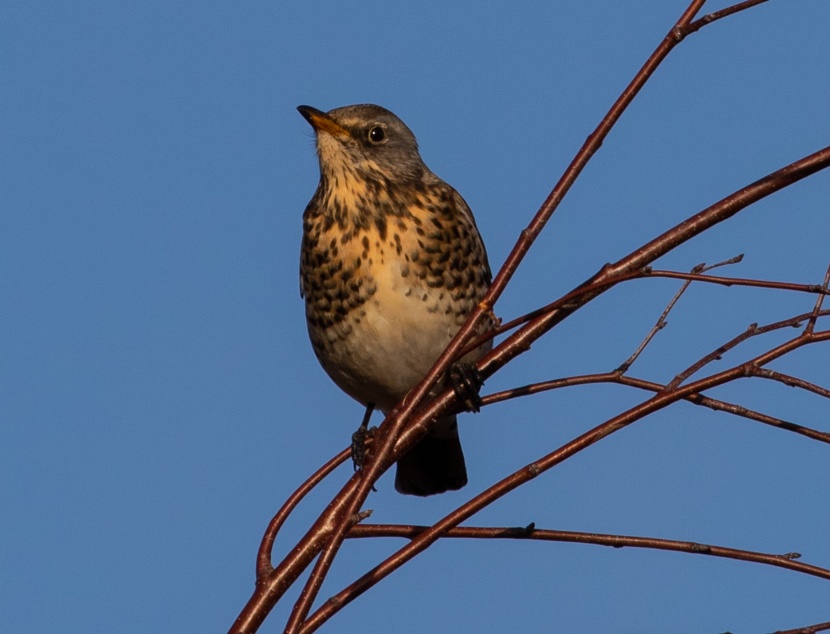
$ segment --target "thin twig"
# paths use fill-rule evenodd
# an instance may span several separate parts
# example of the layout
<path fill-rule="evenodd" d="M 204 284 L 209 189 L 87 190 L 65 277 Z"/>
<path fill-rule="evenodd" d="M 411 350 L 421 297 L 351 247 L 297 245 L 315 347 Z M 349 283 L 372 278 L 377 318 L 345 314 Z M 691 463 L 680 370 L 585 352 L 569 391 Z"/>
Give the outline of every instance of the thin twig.
<path fill-rule="evenodd" d="M 643 277 L 658 277 L 680 279 L 710 283 L 726 286 L 740 286 L 800 292 L 812 294 L 830 294 L 828 290 L 817 284 L 801 284 L 742 278 L 734 278 L 691 274 L 687 273 L 662 270 L 647 270 L 642 275 L 632 276 L 632 279 Z"/>
<path fill-rule="evenodd" d="M 757 323 L 752 324 L 742 333 L 705 356 L 680 373 L 667 385 L 667 389 L 673 389 L 684 382 L 688 378 L 713 361 L 721 360 L 723 355 L 748 339 L 757 336 L 779 329 L 793 327 L 799 327 L 801 323 L 810 317 L 812 312 L 759 327 Z M 822 315 L 830 314 L 830 310 L 818 313 Z"/>
<path fill-rule="evenodd" d="M 690 34 L 711 23 L 728 16 L 766 2 L 768 0 L 746 0 L 718 11 L 705 15 L 689 24 L 686 30 L 686 34 Z"/>
<path fill-rule="evenodd" d="M 782 373 L 763 368 L 751 369 L 751 374 L 760 378 L 773 380 L 784 384 L 789 387 L 796 387 L 813 393 L 826 398 L 830 398 L 830 390 L 814 384 L 805 380 Z"/>
<path fill-rule="evenodd" d="M 669 302 L 659 317 L 657 321 L 640 344 L 635 350 L 615 371 L 620 374 L 625 374 L 630 367 L 639 357 L 648 344 L 650 343 L 659 331 L 666 327 L 667 323 L 666 318 L 677 302 L 690 285 L 692 281 L 686 280 Z M 702 265 L 698 265 L 691 270 L 694 273 L 702 269 Z"/>
<path fill-rule="evenodd" d="M 780 630 L 773 633 L 774 634 L 815 634 L 822 631 L 830 630 L 830 621 L 818 624 L 787 630 Z"/>
<path fill-rule="evenodd" d="M 482 397 L 482 407 L 510 399 L 573 386 L 603 383 L 614 383 L 658 393 L 666 389 L 666 385 L 614 372 L 576 376 L 536 383 L 491 394 Z M 830 444 L 830 433 L 823 432 L 749 409 L 743 406 L 695 393 L 687 396 L 683 400 L 717 411 L 721 411 L 801 435 L 822 442 Z"/>
<path fill-rule="evenodd" d="M 696 281 L 730 287 L 735 286 L 749 287 L 829 295 L 830 291 L 819 284 L 803 284 L 756 279 L 723 277 L 665 270 L 658 270 L 647 266 L 639 271 L 634 272 L 617 281 L 619 282 L 649 278 L 664 278 Z M 471 350 L 475 349 L 486 341 L 526 323 L 537 317 L 548 314 L 562 308 L 563 297 L 555 301 L 502 324 L 490 330 L 469 344 L 465 350 Z"/>
<path fill-rule="evenodd" d="M 821 292 L 817 298 L 816 303 L 807 324 L 806 329 L 809 333 L 813 331 L 817 320 L 821 312 L 822 304 L 830 286 L 830 266 L 828 266 L 821 289 Z"/>
<path fill-rule="evenodd" d="M 687 279 L 668 304 L 652 328 L 638 347 L 627 360 L 620 365 L 616 371 L 623 375 L 639 357 L 645 348 L 652 340 L 657 333 L 667 325 L 666 318 L 677 302 L 690 285 L 693 280 Z M 722 266 L 734 264 L 739 262 L 744 258 L 742 254 L 719 263 L 709 266 L 703 264 L 699 264 L 692 268 L 690 274 L 695 275 Z"/>
<path fill-rule="evenodd" d="M 262 583 L 273 570 L 271 559 L 273 547 L 277 534 L 287 519 L 302 499 L 327 476 L 350 457 L 350 450 L 346 449 L 342 451 L 327 462 L 313 474 L 288 498 L 275 516 L 271 520 L 261 541 L 257 556 L 256 577 L 258 583 Z"/>
<path fill-rule="evenodd" d="M 539 529 L 532 524 L 526 527 L 481 527 L 459 526 L 447 531 L 441 538 L 533 540 L 601 545 L 616 548 L 630 547 L 666 550 L 734 559 L 775 566 L 830 580 L 830 569 L 799 562 L 796 553 L 775 554 L 744 550 L 694 542 L 647 537 L 559 530 Z M 369 524 L 361 524 L 353 528 L 348 536 L 352 538 L 397 537 L 411 540 L 428 530 L 426 526 Z M 339 602 L 345 598 L 338 595 L 334 599 Z M 348 586 L 343 592 L 349 591 Z"/>

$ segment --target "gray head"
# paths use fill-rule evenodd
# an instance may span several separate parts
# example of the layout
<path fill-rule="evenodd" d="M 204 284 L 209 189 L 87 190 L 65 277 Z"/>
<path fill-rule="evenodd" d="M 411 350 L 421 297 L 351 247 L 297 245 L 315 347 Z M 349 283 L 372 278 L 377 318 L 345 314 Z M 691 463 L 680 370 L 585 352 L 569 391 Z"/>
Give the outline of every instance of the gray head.
<path fill-rule="evenodd" d="M 420 179 L 429 173 L 420 156 L 416 139 L 410 129 L 393 113 L 377 105 L 364 104 L 336 108 L 326 113 L 309 106 L 299 106 L 298 110 L 315 129 L 321 173 L 324 178 L 336 177 L 369 178 L 380 176 L 398 182 Z"/>

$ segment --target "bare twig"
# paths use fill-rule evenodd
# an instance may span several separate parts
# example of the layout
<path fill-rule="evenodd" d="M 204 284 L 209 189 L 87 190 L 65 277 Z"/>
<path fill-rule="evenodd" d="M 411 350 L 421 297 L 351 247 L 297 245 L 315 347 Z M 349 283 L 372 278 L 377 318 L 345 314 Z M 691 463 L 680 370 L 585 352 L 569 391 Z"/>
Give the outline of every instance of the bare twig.
<path fill-rule="evenodd" d="M 702 275 L 662 270 L 647 270 L 642 274 L 635 277 L 659 277 L 690 280 L 727 286 L 740 286 L 779 290 L 801 292 L 812 294 L 830 294 L 822 285 L 814 284 L 801 284 L 763 280 Z"/>
<path fill-rule="evenodd" d="M 627 360 L 615 370 L 623 375 L 631 366 L 641 354 L 657 333 L 667 325 L 666 318 L 669 313 L 692 282 L 692 279 L 687 279 L 668 304 L 652 328 L 638 347 Z M 691 274 L 696 275 L 715 268 L 740 262 L 743 258 L 742 254 L 719 263 L 709 266 L 703 264 L 699 264 L 692 268 Z"/>
<path fill-rule="evenodd" d="M 828 292 L 828 288 L 830 287 L 830 266 L 828 266 L 821 289 L 819 296 L 817 298 L 815 306 L 806 326 L 806 329 L 809 333 L 813 331 L 817 320 L 820 314 L 825 296 Z"/>
<path fill-rule="evenodd" d="M 687 35 L 698 30 L 703 27 L 711 23 L 739 12 L 766 2 L 768 0 L 746 0 L 718 11 L 705 15 L 689 24 L 685 31 Z"/>
<path fill-rule="evenodd" d="M 482 398 L 482 407 L 510 399 L 573 386 L 601 383 L 614 383 L 658 393 L 665 390 L 666 386 L 659 383 L 636 378 L 613 371 L 614 372 L 576 376 L 541 382 L 487 395 Z M 788 431 L 822 442 L 830 444 L 830 434 L 806 427 L 752 410 L 743 406 L 695 393 L 687 396 L 684 400 L 717 411 L 721 411 Z"/>
<path fill-rule="evenodd" d="M 809 318 L 813 313 L 808 313 L 776 322 L 760 327 L 756 324 L 751 324 L 745 331 L 728 342 L 722 345 L 680 373 L 667 385 L 667 389 L 672 389 L 681 384 L 688 378 L 713 361 L 721 360 L 723 355 L 751 337 L 759 336 L 778 329 L 793 327 L 799 327 L 802 322 Z M 830 314 L 829 310 L 820 314 Z"/>
<path fill-rule="evenodd" d="M 752 376 L 756 376 L 760 378 L 768 379 L 783 383 L 789 387 L 796 387 L 813 393 L 826 398 L 830 398 L 830 390 L 814 384 L 805 380 L 782 373 L 763 368 L 759 368 L 750 370 Z"/>
<path fill-rule="evenodd" d="M 830 621 L 813 625 L 787 630 L 780 630 L 773 633 L 775 634 L 815 634 L 819 632 L 830 630 Z"/>
<path fill-rule="evenodd" d="M 794 553 L 772 554 L 694 542 L 645 537 L 571 531 L 538 529 L 532 524 L 526 527 L 478 527 L 458 526 L 446 532 L 441 538 L 488 539 L 517 539 L 592 544 L 617 548 L 630 547 L 666 550 L 734 559 L 775 566 L 830 580 L 830 570 L 796 561 L 799 557 Z M 394 537 L 413 539 L 429 529 L 427 526 L 362 524 L 354 527 L 350 533 L 349 538 Z M 335 601 L 342 602 L 346 597 L 339 594 L 334 597 Z"/>
<path fill-rule="evenodd" d="M 277 534 L 287 519 L 302 499 L 327 476 L 350 457 L 350 452 L 348 449 L 341 452 L 332 458 L 321 467 L 310 477 L 288 498 L 269 524 L 260 545 L 257 556 L 256 577 L 258 583 L 262 583 L 273 570 L 271 559 L 273 547 Z"/>

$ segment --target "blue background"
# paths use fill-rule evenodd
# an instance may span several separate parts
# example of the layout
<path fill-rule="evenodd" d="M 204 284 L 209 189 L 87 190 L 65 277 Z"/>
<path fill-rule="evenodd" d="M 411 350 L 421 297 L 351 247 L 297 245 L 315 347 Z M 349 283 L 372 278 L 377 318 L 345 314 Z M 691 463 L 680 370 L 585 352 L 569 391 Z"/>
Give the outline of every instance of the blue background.
<path fill-rule="evenodd" d="M 307 342 L 297 274 L 302 212 L 318 181 L 311 129 L 293 108 L 300 103 L 327 109 L 353 103 L 376 102 L 396 112 L 417 134 L 426 163 L 468 199 L 496 269 L 584 139 L 686 6 L 683 1 L 518 3 L 147 2 L 4 2 L 0 11 L 0 621 L 7 632 L 218 632 L 227 630 L 251 593 L 258 540 L 276 507 L 315 468 L 346 445 L 363 412 L 321 372 Z M 496 311 L 506 320 L 546 303 L 655 235 L 747 183 L 826 145 L 830 137 L 827 30 L 830 2 L 772 2 L 703 29 L 674 51 L 614 130 L 534 247 Z M 454 540 L 437 545 L 338 614 L 323 631 L 761 632 L 828 620 L 830 582 L 770 567 L 684 554 L 578 545 Z M 830 567 L 830 447 L 737 418 L 682 403 L 607 439 L 482 512 L 472 523 L 650 535 L 780 553 L 799 550 L 809 563 Z M 430 523 L 499 479 L 645 396 L 613 385 L 549 393 L 492 407 L 460 421 L 472 481 L 464 491 L 423 500 L 396 495 L 387 474 L 369 500 L 375 522 Z M 746 253 L 744 262 L 721 274 L 818 284 L 830 260 L 830 173 L 821 173 L 756 205 L 664 258 L 659 266 L 683 270 Z M 620 286 L 582 310 L 485 385 L 485 393 L 544 379 L 613 369 L 635 349 L 679 284 L 652 279 Z M 746 327 L 811 310 L 813 295 L 695 285 L 630 374 L 663 382 Z M 713 392 L 716 396 L 828 432 L 828 401 L 768 381 L 746 380 Z M 322 591 L 327 597 L 403 543 L 396 540 L 362 541 L 346 545 Z M 276 546 L 279 554 L 289 547 L 351 471 L 346 464 L 300 508 Z M 801 350 L 771 367 L 830 387 L 828 346 Z M 795 334 L 790 330 L 750 344 L 717 365 L 724 368 Z M 284 602 L 265 624 L 263 632 L 281 632 L 291 601 Z"/>

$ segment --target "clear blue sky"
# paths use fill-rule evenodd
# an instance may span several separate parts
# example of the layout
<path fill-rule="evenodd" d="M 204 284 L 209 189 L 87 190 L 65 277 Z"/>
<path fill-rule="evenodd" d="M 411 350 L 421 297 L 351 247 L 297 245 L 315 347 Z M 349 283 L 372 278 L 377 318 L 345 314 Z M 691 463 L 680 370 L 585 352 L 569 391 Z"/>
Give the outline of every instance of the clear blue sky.
<path fill-rule="evenodd" d="M 685 0 L 481 3 L 212 3 L 147 1 L 142 3 L 9 1 L 0 12 L 0 630 L 21 632 L 219 632 L 227 630 L 252 590 L 256 546 L 270 516 L 296 485 L 347 442 L 363 411 L 325 377 L 308 345 L 297 279 L 301 216 L 318 178 L 311 131 L 294 107 L 376 102 L 396 112 L 417 134 L 425 161 L 471 203 L 496 269 L 580 144 L 684 8 Z M 829 2 L 776 1 L 702 30 L 677 49 L 619 124 L 557 213 L 496 310 L 505 319 L 542 305 L 663 230 L 750 181 L 830 143 Z M 830 619 L 830 583 L 779 569 L 681 554 L 558 544 L 443 542 L 345 609 L 324 631 L 453 632 L 761 632 Z M 689 405 L 673 408 L 602 442 L 481 514 L 474 523 L 648 535 L 774 552 L 800 551 L 807 562 L 830 567 L 830 446 Z M 471 482 L 462 492 L 423 500 L 396 495 L 388 474 L 368 502 L 378 522 L 429 523 L 499 479 L 643 397 L 622 388 L 599 386 L 547 394 L 461 417 Z M 816 284 L 830 261 L 830 173 L 822 173 L 768 199 L 665 258 L 662 266 L 681 269 L 746 254 L 727 274 Z M 485 392 L 564 375 L 613 369 L 632 352 L 678 286 L 674 281 L 641 281 L 613 291 L 572 318 L 486 385 Z M 631 374 L 663 382 L 746 327 L 811 309 L 813 297 L 766 291 L 695 286 Z M 714 394 L 801 424 L 830 430 L 829 403 L 775 384 L 746 381 Z M 327 597 L 401 543 L 348 543 L 323 590 Z M 830 386 L 827 345 L 793 355 L 772 367 Z M 351 470 L 346 465 L 300 510 L 276 548 L 287 548 Z M 275 611 L 262 632 L 281 632 L 289 603 Z"/>

